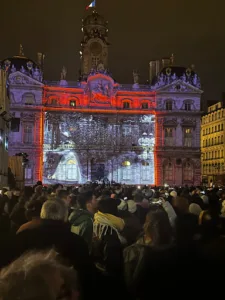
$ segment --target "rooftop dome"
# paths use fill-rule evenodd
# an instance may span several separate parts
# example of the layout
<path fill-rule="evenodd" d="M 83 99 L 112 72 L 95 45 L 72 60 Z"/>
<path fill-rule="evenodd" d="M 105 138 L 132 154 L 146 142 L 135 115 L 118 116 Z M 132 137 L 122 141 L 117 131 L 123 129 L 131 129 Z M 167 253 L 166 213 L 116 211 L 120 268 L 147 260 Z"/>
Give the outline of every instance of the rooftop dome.
<path fill-rule="evenodd" d="M 107 22 L 105 21 L 104 17 L 100 15 L 95 11 L 93 11 L 92 14 L 88 15 L 83 21 L 83 25 L 85 26 L 94 25 L 107 26 Z"/>
<path fill-rule="evenodd" d="M 9 74 L 19 71 L 39 81 L 42 81 L 42 71 L 39 65 L 29 58 L 28 58 L 25 56 L 24 55 L 22 45 L 20 45 L 20 51 L 19 55 L 18 55 L 4 59 L 1 63 L 2 68 L 6 69 L 7 70 Z"/>
<path fill-rule="evenodd" d="M 32 60 L 24 56 L 17 55 L 19 56 L 15 56 L 4 59 L 1 63 L 2 65 L 2 67 L 4 67 L 8 70 L 13 72 L 16 71 L 20 71 L 24 69 L 26 71 L 24 72 L 29 72 L 33 69 L 38 68 L 40 67 Z"/>

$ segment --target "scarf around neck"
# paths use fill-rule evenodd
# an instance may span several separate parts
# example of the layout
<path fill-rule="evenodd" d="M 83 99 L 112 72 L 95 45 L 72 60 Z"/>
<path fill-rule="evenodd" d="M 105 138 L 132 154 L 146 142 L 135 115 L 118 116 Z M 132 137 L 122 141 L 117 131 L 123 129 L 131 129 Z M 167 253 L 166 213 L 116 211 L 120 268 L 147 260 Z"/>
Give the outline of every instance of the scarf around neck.
<path fill-rule="evenodd" d="M 120 233 L 124 228 L 125 224 L 123 220 L 120 218 L 110 214 L 105 214 L 98 211 L 94 216 L 94 224 L 93 229 L 95 236 L 96 236 L 100 239 L 102 239 L 100 238 L 108 233 L 112 234 L 114 230 L 116 232 L 118 237 L 122 244 L 126 243 L 126 240 L 122 237 Z"/>

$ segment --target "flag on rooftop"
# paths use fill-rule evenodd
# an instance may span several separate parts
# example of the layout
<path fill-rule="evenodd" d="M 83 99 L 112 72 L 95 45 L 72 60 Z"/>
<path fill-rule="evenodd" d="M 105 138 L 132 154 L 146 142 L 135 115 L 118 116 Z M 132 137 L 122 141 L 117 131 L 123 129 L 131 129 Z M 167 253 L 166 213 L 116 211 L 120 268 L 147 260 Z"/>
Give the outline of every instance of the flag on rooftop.
<path fill-rule="evenodd" d="M 89 8 L 92 8 L 96 6 L 96 0 L 95 0 L 91 2 L 90 5 L 89 4 L 86 8 L 87 11 Z"/>

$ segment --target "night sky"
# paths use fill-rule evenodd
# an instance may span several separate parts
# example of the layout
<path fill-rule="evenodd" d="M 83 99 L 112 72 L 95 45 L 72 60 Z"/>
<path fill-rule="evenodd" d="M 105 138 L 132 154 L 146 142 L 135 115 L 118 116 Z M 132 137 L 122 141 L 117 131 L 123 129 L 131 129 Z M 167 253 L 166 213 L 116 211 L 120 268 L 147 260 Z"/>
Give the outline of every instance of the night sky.
<path fill-rule="evenodd" d="M 175 64 L 187 66 L 194 64 L 200 76 L 205 92 L 205 99 L 214 100 L 221 100 L 221 94 L 225 89 L 225 2 L 220 0 L 209 1 L 205 0 L 163 0 L 159 1 L 141 0 L 97 0 L 97 11 L 105 16 L 109 23 L 109 40 L 111 44 L 109 52 L 109 66 L 114 78 L 121 83 L 133 83 L 132 69 L 139 69 L 141 82 L 145 82 L 148 77 L 148 61 L 175 54 Z M 77 80 L 80 66 L 79 52 L 82 35 L 81 28 L 81 19 L 86 15 L 85 6 L 91 2 L 86 0 L 1 0 L 1 16 L 0 20 L 1 36 L 0 60 L 18 54 L 19 44 L 23 44 L 25 55 L 32 59 L 36 60 L 36 52 L 42 52 L 46 53 L 45 72 L 45 79 L 59 80 L 62 66 L 65 65 L 68 71 L 67 80 Z"/>

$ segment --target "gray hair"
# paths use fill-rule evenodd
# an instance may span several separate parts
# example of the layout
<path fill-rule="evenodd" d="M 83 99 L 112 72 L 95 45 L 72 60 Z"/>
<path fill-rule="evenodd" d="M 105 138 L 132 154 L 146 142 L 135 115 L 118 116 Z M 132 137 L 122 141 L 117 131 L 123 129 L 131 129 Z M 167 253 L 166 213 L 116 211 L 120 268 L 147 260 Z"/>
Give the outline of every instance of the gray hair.
<path fill-rule="evenodd" d="M 77 283 L 76 272 L 72 269 L 61 264 L 57 259 L 57 253 L 52 250 L 45 252 L 31 252 L 27 253 L 16 260 L 0 272 L 0 300 L 7 300 L 16 299 L 25 300 L 31 299 L 35 300 L 42 299 L 55 300 L 57 296 L 64 292 L 62 288 L 66 289 L 67 292 L 77 291 Z M 56 287 L 54 279 L 57 280 L 58 285 Z M 61 283 L 65 286 L 60 286 Z"/>
<path fill-rule="evenodd" d="M 66 223 L 68 216 L 68 209 L 64 201 L 57 199 L 55 200 L 49 200 L 44 203 L 41 210 L 41 214 L 40 215 L 41 219 L 54 220 L 65 221 Z"/>

